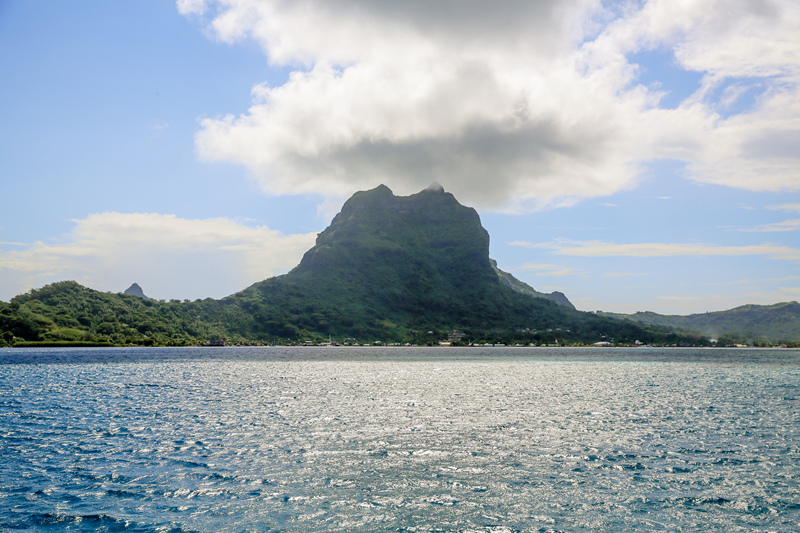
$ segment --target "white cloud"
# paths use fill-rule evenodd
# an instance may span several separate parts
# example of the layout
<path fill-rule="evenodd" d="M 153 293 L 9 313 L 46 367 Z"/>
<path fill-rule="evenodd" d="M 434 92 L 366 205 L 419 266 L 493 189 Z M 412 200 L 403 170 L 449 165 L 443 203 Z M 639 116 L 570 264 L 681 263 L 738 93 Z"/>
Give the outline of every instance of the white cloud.
<path fill-rule="evenodd" d="M 673 50 L 681 68 L 703 74 L 701 88 L 674 110 L 653 110 L 645 114 L 650 120 L 649 130 L 653 132 L 649 150 L 651 157 L 674 157 L 688 162 L 691 177 L 698 181 L 759 191 L 800 190 L 800 155 L 796 150 L 800 137 L 800 59 L 800 4 L 790 0 L 754 2 L 746 0 L 691 0 L 683 2 L 652 0 L 633 16 L 617 21 L 598 39 L 606 48 L 619 52 L 666 47 Z M 753 108 L 727 117 L 722 116 L 744 93 L 763 90 Z"/>
<path fill-rule="evenodd" d="M 783 204 L 770 206 L 766 207 L 771 210 L 778 210 L 785 211 L 796 212 L 800 213 L 800 203 L 793 204 Z"/>
<path fill-rule="evenodd" d="M 530 271 L 537 276 L 557 277 L 568 276 L 583 275 L 582 271 L 572 268 L 566 267 L 562 267 L 552 264 L 534 264 L 528 263 L 519 268 L 519 270 Z"/>
<path fill-rule="evenodd" d="M 159 136 L 163 133 L 170 128 L 170 124 L 167 122 L 157 118 L 153 118 L 151 127 L 153 132 L 154 132 L 155 136 Z"/>
<path fill-rule="evenodd" d="M 377 2 L 365 0 L 216 0 L 178 0 L 179 11 L 192 16 L 208 13 L 205 28 L 223 42 L 252 39 L 260 44 L 271 62 L 296 68 L 284 86 L 255 86 L 252 107 L 241 115 L 205 119 L 195 141 L 204 160 L 225 160 L 247 165 L 269 194 L 319 193 L 337 198 L 382 182 L 402 194 L 416 191 L 436 181 L 468 204 L 520 211 L 573 204 L 581 198 L 606 195 L 635 185 L 640 164 L 657 157 L 686 160 L 692 179 L 752 190 L 800 190 L 800 161 L 795 149 L 800 139 L 800 7 L 792 0 L 765 2 L 692 0 L 684 2 L 659 0 L 604 9 L 597 0 L 487 2 Z M 627 54 L 660 47 L 672 49 L 681 67 L 703 73 L 702 87 L 676 109 L 658 109 L 659 91 L 636 83 L 637 67 L 626 60 Z M 753 109 L 724 118 L 720 113 L 730 108 L 756 84 L 764 89 Z"/>
<path fill-rule="evenodd" d="M 622 244 L 599 241 L 561 241 L 553 243 L 540 243 L 536 244 L 520 242 L 514 244 L 528 247 L 549 249 L 554 254 L 561 255 L 587 257 L 665 257 L 688 256 L 746 256 L 761 255 L 780 260 L 800 261 L 800 249 L 783 245 L 771 244 L 733 246 L 727 246 L 699 243 L 636 243 Z"/>
<path fill-rule="evenodd" d="M 800 276 L 785 276 L 787 277 L 773 278 L 765 278 L 741 279 L 730 281 L 719 282 L 705 285 L 709 286 L 725 286 L 748 285 L 762 285 L 766 283 L 782 282 L 800 280 Z"/>
<path fill-rule="evenodd" d="M 250 227 L 225 218 L 197 220 L 183 219 L 170 215 L 133 213 L 101 213 L 76 221 L 74 230 L 59 243 L 37 242 L 21 250 L 0 251 L 0 299 L 7 299 L 26 290 L 57 280 L 72 279 L 96 289 L 117 292 L 124 291 L 132 282 L 138 282 L 149 296 L 160 298 L 186 298 L 223 297 L 270 276 L 287 271 L 298 263 L 304 252 L 314 244 L 316 234 L 283 235 L 264 226 Z"/>
<path fill-rule="evenodd" d="M 795 231 L 800 229 L 800 219 L 790 219 L 784 221 L 756 226 L 750 227 L 741 227 L 733 228 L 738 231 L 749 232 L 778 232 Z"/>
<path fill-rule="evenodd" d="M 220 14 L 209 23 L 225 42 L 250 36 L 260 42 L 274 63 L 307 64 L 307 70 L 294 72 L 287 83 L 279 87 L 259 86 L 253 90 L 254 105 L 243 115 L 204 120 L 196 141 L 201 158 L 228 160 L 248 165 L 270 194 L 313 192 L 338 196 L 382 182 L 401 193 L 414 192 L 436 180 L 467 203 L 484 205 L 561 205 L 573 203 L 577 197 L 608 194 L 633 183 L 636 159 L 618 148 L 636 140 L 625 124 L 637 107 L 615 97 L 618 86 L 609 86 L 601 74 L 582 75 L 573 53 L 582 36 L 581 22 L 597 8 L 596 2 L 577 1 L 567 2 L 508 2 L 499 6 L 473 2 L 436 9 L 436 4 L 355 2 L 219 2 Z"/>
<path fill-rule="evenodd" d="M 718 293 L 693 293 L 687 294 L 681 293 L 662 296 L 657 299 L 670 309 L 664 312 L 684 315 L 703 312 L 699 310 L 716 311 L 730 309 L 746 304 L 765 305 L 770 305 L 780 302 L 800 301 L 800 287 L 789 287 L 779 287 L 773 290 L 751 291 L 734 295 L 728 292 Z"/>
<path fill-rule="evenodd" d="M 602 273 L 602 277 L 607 278 L 622 278 L 633 277 L 648 276 L 648 274 L 639 272 L 607 272 L 603 274 Z"/>
<path fill-rule="evenodd" d="M 204 0 L 177 0 L 177 7 L 179 12 L 184 15 L 202 15 L 206 12 L 207 8 L 206 4 Z"/>

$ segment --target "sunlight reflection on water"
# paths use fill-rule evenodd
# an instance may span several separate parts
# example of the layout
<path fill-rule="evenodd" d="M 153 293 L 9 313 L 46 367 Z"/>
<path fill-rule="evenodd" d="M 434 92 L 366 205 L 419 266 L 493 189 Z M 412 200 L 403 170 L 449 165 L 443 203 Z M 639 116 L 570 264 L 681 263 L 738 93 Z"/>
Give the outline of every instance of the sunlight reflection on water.
<path fill-rule="evenodd" d="M 799 442 L 800 351 L 599 351 L 367 349 L 335 351 L 326 349 L 110 350 L 0 352 L 0 510 L 0 529 L 142 531 L 658 531 L 664 530 L 797 531 L 800 518 Z M 8 364 L 22 357 L 39 364 Z"/>

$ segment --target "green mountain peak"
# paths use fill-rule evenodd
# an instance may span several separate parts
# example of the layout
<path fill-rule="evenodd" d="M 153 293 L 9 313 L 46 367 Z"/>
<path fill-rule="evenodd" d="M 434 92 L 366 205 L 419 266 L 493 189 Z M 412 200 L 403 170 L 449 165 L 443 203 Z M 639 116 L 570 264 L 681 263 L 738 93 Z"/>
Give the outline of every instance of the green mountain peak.
<path fill-rule="evenodd" d="M 261 338 L 271 335 L 291 337 L 293 332 L 304 331 L 338 335 L 407 338 L 410 331 L 458 330 L 473 331 L 534 331 L 538 329 L 568 331 L 588 326 L 590 331 L 612 323 L 575 310 L 564 296 L 559 306 L 550 295 L 542 294 L 496 268 L 489 256 L 489 236 L 474 209 L 463 205 L 438 185 L 409 196 L 395 196 L 388 187 L 382 185 L 373 189 L 356 193 L 347 201 L 328 227 L 318 235 L 315 246 L 306 252 L 298 266 L 287 274 L 258 283 L 224 301 L 228 306 L 246 309 L 254 319 L 241 321 L 243 336 Z"/>
<path fill-rule="evenodd" d="M 480 223 L 480 218 L 474 209 L 463 206 L 449 193 L 439 190 L 428 189 L 407 197 L 396 197 L 387 186 L 382 185 L 374 189 L 354 194 L 345 204 L 326 230 L 319 234 L 315 246 L 305 254 L 296 270 L 297 273 L 324 268 L 343 267 L 363 271 L 386 261 L 401 261 L 413 263 L 423 269 L 421 262 L 433 261 L 442 274 L 447 273 L 443 270 L 461 262 L 479 263 L 482 268 L 490 268 L 488 257 L 489 236 Z M 392 276 L 384 282 L 398 281 Z"/>
<path fill-rule="evenodd" d="M 222 300 L 156 302 L 127 294 L 100 293 L 71 282 L 56 283 L 14 298 L 10 304 L 0 303 L 0 343 L 18 345 L 19 340 L 60 343 L 181 344 L 202 341 L 263 342 L 356 338 L 365 341 L 433 343 L 450 335 L 471 340 L 534 343 L 582 343 L 610 339 L 617 343 L 652 342 L 671 343 L 699 341 L 660 329 L 573 310 L 563 295 L 543 295 L 500 269 L 489 259 L 489 236 L 475 210 L 460 204 L 453 195 L 436 185 L 409 196 L 396 196 L 386 185 L 352 195 L 295 269 L 284 275 L 264 280 Z M 560 305 L 552 300 L 564 297 Z"/>

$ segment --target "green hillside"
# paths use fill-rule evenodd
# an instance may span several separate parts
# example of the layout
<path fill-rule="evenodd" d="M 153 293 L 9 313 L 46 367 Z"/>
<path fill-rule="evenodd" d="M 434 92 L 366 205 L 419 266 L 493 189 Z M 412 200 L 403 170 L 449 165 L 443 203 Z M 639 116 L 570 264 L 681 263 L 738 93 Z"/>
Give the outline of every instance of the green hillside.
<path fill-rule="evenodd" d="M 682 316 L 676 315 L 662 315 L 650 312 L 641 312 L 629 315 L 610 313 L 601 313 L 606 316 L 633 321 L 645 325 L 661 325 L 699 333 L 706 336 L 720 339 L 730 343 L 738 342 L 751 344 L 760 342 L 773 343 L 784 341 L 791 342 L 800 342 L 800 304 L 796 302 L 787 302 L 767 306 L 747 305 L 724 311 Z"/>
<path fill-rule="evenodd" d="M 517 292 L 536 297 L 548 299 L 554 302 L 574 310 L 574 306 L 563 293 L 556 291 L 549 293 L 542 293 L 537 291 L 527 284 L 519 280 L 509 273 L 500 270 L 497 266 L 496 261 L 491 260 L 492 266 L 502 283 Z"/>
<path fill-rule="evenodd" d="M 610 341 L 617 343 L 700 344 L 708 342 L 698 335 L 680 335 L 659 326 L 647 326 L 574 310 L 566 299 L 559 304 L 496 268 L 489 258 L 489 237 L 474 209 L 466 207 L 440 188 L 431 188 L 409 197 L 396 197 L 386 186 L 354 194 L 293 271 L 258 283 L 221 300 L 159 302 L 127 294 L 102 293 L 71 282 L 59 282 L 17 297 L 8 304 L 0 304 L 0 343 L 17 345 L 20 341 L 175 345 L 222 340 L 229 343 L 313 342 L 327 340 L 362 342 L 378 341 L 427 344 L 450 337 L 460 342 L 583 343 Z"/>
<path fill-rule="evenodd" d="M 461 330 L 471 339 L 514 338 L 522 340 L 587 342 L 616 337 L 622 342 L 663 340 L 665 333 L 626 327 L 602 317 L 575 311 L 545 299 L 522 294 L 502 284 L 489 258 L 489 237 L 474 209 L 463 206 L 450 194 L 440 189 L 429 189 L 408 197 L 396 197 L 385 185 L 372 190 L 358 193 L 348 200 L 327 229 L 319 235 L 315 246 L 305 254 L 298 267 L 286 275 L 261 282 L 223 301 L 246 311 L 249 318 L 237 322 L 236 333 L 248 338 L 288 337 L 304 333 L 397 341 L 421 341 L 430 330 L 440 338 L 448 331 Z"/>
<path fill-rule="evenodd" d="M 173 302 L 158 302 L 126 294 L 103 293 L 82 286 L 71 280 L 52 284 L 13 298 L 10 304 L 0 302 L 0 330 L 6 343 L 11 343 L 13 339 L 54 343 L 65 342 L 82 342 L 147 345 L 181 345 L 194 343 L 201 339 L 221 338 L 230 334 L 219 301 L 212 300 L 185 303 Z"/>

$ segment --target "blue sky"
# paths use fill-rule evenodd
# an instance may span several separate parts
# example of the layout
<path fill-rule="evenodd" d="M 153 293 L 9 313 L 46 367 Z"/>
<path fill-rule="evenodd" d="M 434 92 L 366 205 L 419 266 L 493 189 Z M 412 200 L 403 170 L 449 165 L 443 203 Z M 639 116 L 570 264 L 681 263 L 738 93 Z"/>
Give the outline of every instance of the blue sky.
<path fill-rule="evenodd" d="M 479 2 L 253 1 L 27 2 L 12 0 L 0 3 L 0 166 L 4 202 L 0 214 L 0 300 L 57 280 L 72 279 L 98 290 L 121 291 L 137 281 L 149 296 L 166 299 L 221 297 L 293 267 L 350 194 L 385 183 L 397 194 L 409 195 L 437 182 L 480 213 L 499 266 L 541 291 L 563 290 L 579 309 L 684 314 L 800 299 L 800 8 L 793 2 L 698 1 L 694 2 L 507 2 L 498 7 Z"/>

